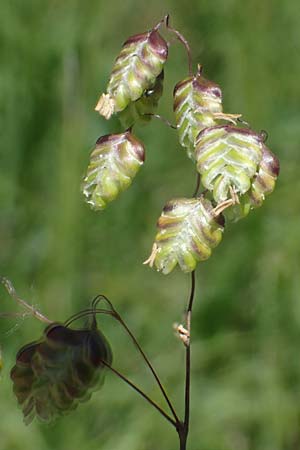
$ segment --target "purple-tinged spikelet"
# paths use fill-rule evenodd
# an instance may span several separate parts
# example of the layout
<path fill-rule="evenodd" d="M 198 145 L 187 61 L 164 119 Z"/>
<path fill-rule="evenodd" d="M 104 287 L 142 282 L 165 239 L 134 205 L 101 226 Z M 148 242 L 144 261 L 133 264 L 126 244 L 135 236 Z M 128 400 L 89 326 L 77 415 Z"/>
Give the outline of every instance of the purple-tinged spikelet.
<path fill-rule="evenodd" d="M 61 324 L 53 323 L 45 329 L 42 339 L 27 345 L 18 352 L 16 359 L 16 363 L 11 372 L 11 378 L 13 382 L 13 389 L 23 413 L 25 423 L 28 424 L 36 417 L 45 422 L 50 422 L 58 416 L 66 414 L 77 407 L 78 403 L 89 399 L 93 391 L 99 389 L 102 383 L 105 370 L 105 362 L 111 365 L 112 357 L 110 347 L 102 333 L 95 327 L 77 330 L 68 328 Z"/>
<path fill-rule="evenodd" d="M 222 216 L 215 217 L 212 203 L 208 200 L 201 197 L 192 199 L 184 198 L 174 199 L 167 203 L 157 223 L 158 230 L 153 247 L 152 254 L 146 262 L 165 274 L 170 273 L 178 263 L 182 271 L 186 272 L 190 272 L 194 270 L 198 261 L 203 261 L 210 257 L 212 248 L 218 245 L 222 237 L 224 223 Z"/>
<path fill-rule="evenodd" d="M 104 136 L 98 139 L 95 149 L 92 151 L 86 177 L 84 178 L 82 190 L 87 202 L 94 210 L 101 210 L 105 208 L 107 204 L 116 198 L 118 194 L 128 188 L 144 161 L 145 155 L 144 147 L 142 143 L 128 131 L 120 134 L 113 134 Z"/>
<path fill-rule="evenodd" d="M 174 89 L 174 108 L 176 124 L 178 129 L 180 144 L 187 149 L 188 156 L 192 159 L 196 159 L 194 152 L 196 139 L 199 133 L 205 128 L 217 125 L 221 119 L 233 122 L 241 115 L 225 114 L 222 111 L 222 92 L 219 86 L 215 83 L 204 78 L 201 74 L 201 65 L 198 72 L 195 76 L 188 77 L 177 84 Z"/>
<path fill-rule="evenodd" d="M 113 114 L 124 110 L 130 103 L 135 101 L 142 97 L 147 90 L 152 89 L 158 76 L 162 71 L 168 55 L 168 45 L 155 28 L 148 32 L 130 37 L 124 44 L 120 53 L 115 62 L 107 88 L 107 93 L 101 96 L 95 109 L 108 120 Z"/>

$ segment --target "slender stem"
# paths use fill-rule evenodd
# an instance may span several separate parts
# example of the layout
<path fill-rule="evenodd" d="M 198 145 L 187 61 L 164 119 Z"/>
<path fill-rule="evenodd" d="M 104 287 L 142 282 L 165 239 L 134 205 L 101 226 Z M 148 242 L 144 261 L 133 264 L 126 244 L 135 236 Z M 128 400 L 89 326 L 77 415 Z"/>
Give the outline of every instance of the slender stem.
<path fill-rule="evenodd" d="M 153 375 L 166 401 L 173 415 L 177 425 L 181 422 L 180 421 L 172 404 L 159 378 L 153 366 L 141 347 L 137 340 L 131 331 L 125 323 L 118 313 L 116 313 L 118 317 L 116 317 L 131 338 L 134 344 L 139 351 L 145 362 L 149 368 Z"/>
<path fill-rule="evenodd" d="M 182 34 L 178 31 L 172 27 L 170 25 L 169 20 L 169 16 L 168 14 L 165 18 L 165 21 L 167 29 L 175 34 L 179 41 L 183 44 L 185 48 L 187 53 L 188 61 L 189 75 L 191 76 L 193 75 L 192 62 L 191 50 L 188 42 Z"/>
<path fill-rule="evenodd" d="M 109 364 L 103 360 L 102 359 L 102 363 L 107 367 L 121 379 L 125 382 L 139 394 L 149 403 L 156 409 L 160 412 L 160 414 L 164 417 L 176 428 L 177 428 L 177 422 L 173 419 L 155 402 L 145 393 L 138 387 L 132 382 L 128 379 L 116 369 L 114 368 Z"/>
<path fill-rule="evenodd" d="M 186 347 L 186 373 L 185 396 L 185 413 L 184 424 L 188 431 L 189 424 L 190 408 L 190 395 L 191 363 L 191 351 L 190 346 L 191 326 L 191 322 L 192 310 L 195 293 L 195 270 L 191 274 L 191 289 L 186 318 L 187 322 L 186 324 L 189 335 L 189 341 Z"/>
<path fill-rule="evenodd" d="M 165 118 L 158 114 L 152 113 L 146 113 L 142 115 L 145 116 L 150 116 L 158 119 L 165 123 L 168 126 L 173 129 L 177 129 L 177 126 L 172 124 L 169 120 Z"/>
<path fill-rule="evenodd" d="M 122 326 L 129 336 L 141 355 L 147 365 L 152 373 L 159 387 L 161 392 L 167 403 L 174 417 L 177 426 L 180 422 L 180 421 L 172 404 L 153 366 L 138 342 L 136 338 L 124 321 L 119 314 L 114 308 L 111 302 L 106 299 L 109 303 L 111 310 L 93 308 L 85 310 L 73 316 L 66 322 L 65 321 L 65 326 L 69 326 L 72 322 L 78 318 L 81 318 L 87 315 L 94 314 L 106 314 L 111 316 L 117 320 Z"/>
<path fill-rule="evenodd" d="M 184 420 L 179 429 L 178 427 L 178 431 L 180 443 L 180 450 L 186 450 L 186 446 L 189 429 L 190 413 L 190 400 L 191 378 L 191 350 L 190 346 L 191 326 L 192 309 L 195 295 L 195 270 L 191 274 L 191 283 L 190 294 L 186 314 L 186 326 L 188 334 L 188 340 L 186 344 L 185 370 L 185 411 Z"/>
<path fill-rule="evenodd" d="M 164 16 L 163 19 L 162 19 L 154 26 L 152 30 L 156 31 L 160 28 L 163 23 L 167 23 L 166 22 L 168 19 L 168 14 Z"/>
<path fill-rule="evenodd" d="M 18 296 L 14 287 L 10 281 L 4 277 L 0 277 L 0 281 L 4 286 L 11 297 L 24 308 L 28 310 L 32 316 L 36 317 L 39 320 L 43 322 L 49 324 L 54 322 L 52 321 L 45 316 L 33 306 L 28 304 L 25 300 L 22 299 Z"/>

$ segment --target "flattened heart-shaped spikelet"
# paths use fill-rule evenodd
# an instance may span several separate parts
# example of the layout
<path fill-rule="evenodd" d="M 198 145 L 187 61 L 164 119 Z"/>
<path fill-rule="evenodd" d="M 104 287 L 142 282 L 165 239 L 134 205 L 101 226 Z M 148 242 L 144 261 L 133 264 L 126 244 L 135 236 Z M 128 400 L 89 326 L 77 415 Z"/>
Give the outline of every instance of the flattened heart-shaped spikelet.
<path fill-rule="evenodd" d="M 249 195 L 251 204 L 253 207 L 257 207 L 261 206 L 265 198 L 265 196 L 273 192 L 278 175 L 279 175 L 280 167 L 278 158 L 263 144 L 262 153 L 262 158 L 260 163 L 258 172 L 252 184 L 251 189 Z"/>
<path fill-rule="evenodd" d="M 157 30 L 154 29 L 149 32 L 137 35 L 131 37 L 125 42 L 121 51 L 115 62 L 107 88 L 107 93 L 101 96 L 95 109 L 108 120 L 113 113 L 122 111 L 127 107 L 129 103 L 137 100 L 142 96 L 144 92 L 153 87 L 156 79 L 162 71 L 168 55 L 168 45 L 160 35 Z"/>
<path fill-rule="evenodd" d="M 163 92 L 163 86 L 164 72 L 162 71 L 158 77 L 157 77 L 153 86 L 144 92 L 142 96 L 138 100 L 134 102 L 130 102 L 126 109 L 119 114 L 119 118 L 122 125 L 125 129 L 127 129 L 134 125 L 137 122 L 144 124 L 148 123 L 151 119 L 151 114 L 154 114 L 159 102 Z"/>
<path fill-rule="evenodd" d="M 174 108 L 176 124 L 178 128 L 179 138 L 180 143 L 183 147 L 187 148 L 188 156 L 193 159 L 194 155 L 195 140 L 200 131 L 204 128 L 213 126 L 217 124 L 216 120 L 213 113 L 222 112 L 222 93 L 220 87 L 216 84 L 205 79 L 199 72 L 196 76 L 189 77 L 178 83 L 174 89 Z"/>
<path fill-rule="evenodd" d="M 209 200 L 200 197 L 191 199 L 185 198 L 174 199 L 167 203 L 157 223 L 158 231 L 150 258 L 145 262 L 155 266 L 157 270 L 167 274 L 171 272 L 178 263 L 183 272 L 190 272 L 194 270 L 198 261 L 202 261 L 208 259 L 211 254 L 212 248 L 218 245 L 222 237 L 224 221 L 222 216 L 215 217 L 212 204 Z"/>
<path fill-rule="evenodd" d="M 273 192 L 280 169 L 279 161 L 275 155 L 263 144 L 262 151 L 262 156 L 257 173 L 252 182 L 250 190 L 240 198 L 240 203 L 227 209 L 224 214 L 229 221 L 236 221 L 246 216 L 250 210 L 262 206 L 266 196 Z"/>
<path fill-rule="evenodd" d="M 204 129 L 197 137 L 195 153 L 198 172 L 201 174 L 201 181 L 205 188 L 212 192 L 216 202 L 220 203 L 230 198 L 233 191 L 236 195 L 241 196 L 249 191 L 262 159 L 264 145 L 262 140 L 262 136 L 249 129 L 244 129 L 229 125 L 224 125 Z"/>
<path fill-rule="evenodd" d="M 105 208 L 107 204 L 116 198 L 118 194 L 128 188 L 144 161 L 145 153 L 143 144 L 128 131 L 120 134 L 105 135 L 97 140 L 95 149 L 92 151 L 86 177 L 83 182 L 83 193 L 87 202 L 94 210 L 101 210 Z"/>
<path fill-rule="evenodd" d="M 110 348 L 104 336 L 96 327 L 78 330 L 74 330 L 57 323 L 53 323 L 45 329 L 42 339 L 27 345 L 18 352 L 15 365 L 11 372 L 11 378 L 13 382 L 13 389 L 23 413 L 25 423 L 29 424 L 35 417 L 45 422 L 50 422 L 60 416 L 68 413 L 77 407 L 79 403 L 89 399 L 93 391 L 99 389 L 103 383 L 106 368 L 103 361 L 111 365 L 112 357 Z"/>

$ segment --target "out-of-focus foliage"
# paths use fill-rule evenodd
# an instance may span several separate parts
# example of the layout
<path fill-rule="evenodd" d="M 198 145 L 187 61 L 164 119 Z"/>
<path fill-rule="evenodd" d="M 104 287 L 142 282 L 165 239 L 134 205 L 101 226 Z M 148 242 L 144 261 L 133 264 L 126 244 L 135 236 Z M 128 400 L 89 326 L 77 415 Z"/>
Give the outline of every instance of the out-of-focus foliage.
<path fill-rule="evenodd" d="M 300 247 L 299 114 L 300 92 L 299 76 L 300 24 L 298 0 L 282 2 L 275 0 L 242 2 L 235 0 L 190 0 L 189 5 L 179 0 L 144 2 L 53 0 L 2 0 L 0 7 L 0 134 L 1 138 L 0 217 L 0 273 L 10 278 L 20 294 L 40 307 L 52 320 L 61 320 L 85 306 L 96 293 L 105 293 L 123 313 L 152 358 L 178 408 L 182 408 L 183 352 L 182 344 L 173 339 L 172 322 L 181 320 L 188 289 L 188 277 L 177 269 L 167 278 L 141 265 L 151 245 L 157 216 L 168 199 L 192 195 L 194 187 L 193 166 L 182 150 L 176 132 L 153 120 L 147 128 L 136 128 L 133 133 L 145 142 L 147 158 L 143 171 L 128 190 L 104 212 L 94 213 L 82 200 L 80 186 L 94 142 L 99 136 L 122 131 L 116 118 L 108 123 L 93 111 L 99 92 L 104 91 L 118 49 L 129 36 L 150 28 L 168 11 L 171 15 L 171 21 L 190 41 L 195 63 L 202 63 L 205 77 L 215 81 L 222 88 L 224 110 L 240 112 L 255 131 L 268 130 L 268 145 L 281 161 L 281 173 L 274 193 L 245 220 L 233 225 L 210 259 L 199 267 L 197 295 L 193 320 L 193 375 L 190 450 L 297 450 L 300 445 L 300 364 L 298 356 L 300 341 Z M 170 426 L 112 375 L 107 377 L 104 391 L 50 428 L 35 424 L 24 427 L 21 411 L 16 408 L 9 376 L 16 350 L 41 332 L 41 325 L 32 319 L 20 320 L 1 319 L 0 341 L 5 363 L 1 376 L 0 429 L 0 450 L 66 450 L 77 448 L 84 450 L 151 450 L 155 448 L 177 448 L 177 438 Z M 114 350 L 115 363 L 158 400 L 159 395 L 148 373 L 120 331 L 107 320 L 100 320 Z M 158 111 L 173 121 L 172 91 L 175 84 L 187 76 L 186 54 L 173 37 L 162 34 L 173 42 L 165 69 L 164 92 Z M 2 311 L 10 311 L 15 307 L 3 290 L 0 297 Z"/>

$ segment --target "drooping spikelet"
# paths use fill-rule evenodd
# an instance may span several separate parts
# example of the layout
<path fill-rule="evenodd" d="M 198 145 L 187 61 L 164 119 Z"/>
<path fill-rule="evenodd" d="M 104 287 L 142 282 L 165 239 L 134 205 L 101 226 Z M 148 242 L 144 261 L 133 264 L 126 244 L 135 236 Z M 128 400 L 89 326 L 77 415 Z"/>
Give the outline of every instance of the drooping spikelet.
<path fill-rule="evenodd" d="M 167 203 L 157 223 L 158 230 L 153 247 L 152 254 L 146 262 L 151 266 L 155 265 L 158 271 L 162 271 L 165 274 L 170 273 L 178 263 L 182 271 L 187 272 L 193 271 L 198 261 L 202 261 L 208 259 L 211 254 L 211 250 L 221 241 L 224 223 L 222 216 L 215 217 L 212 203 L 208 200 L 201 197 L 192 199 L 184 198 L 174 199 Z"/>
<path fill-rule="evenodd" d="M 249 129 L 244 129 L 228 125 L 223 126 L 217 126 L 204 129 L 197 137 L 196 148 L 195 152 L 196 158 L 197 168 L 201 176 L 202 183 L 206 189 L 213 192 L 213 196 L 216 202 L 220 203 L 230 198 L 232 194 L 232 190 L 239 196 L 245 194 L 250 188 L 259 167 L 262 157 L 264 144 L 260 135 Z"/>
<path fill-rule="evenodd" d="M 119 134 L 112 134 L 101 137 L 97 140 L 95 149 L 92 151 L 86 177 L 84 178 L 83 187 L 83 193 L 86 198 L 87 203 L 89 203 L 93 209 L 98 210 L 104 209 L 108 203 L 115 199 L 120 192 L 128 188 L 143 162 L 145 157 L 144 146 L 137 138 L 132 135 L 130 131 Z"/>
<path fill-rule="evenodd" d="M 174 108 L 176 124 L 178 128 L 179 138 L 180 144 L 187 149 L 188 156 L 193 160 L 195 157 L 194 152 L 196 139 L 199 133 L 205 128 L 217 125 L 220 119 L 234 122 L 241 115 L 225 114 L 222 111 L 222 92 L 219 86 L 215 83 L 204 78 L 201 74 L 202 69 L 200 65 L 197 74 L 187 78 L 177 84 L 174 89 Z"/>
<path fill-rule="evenodd" d="M 111 364 L 112 358 L 110 347 L 102 333 L 95 327 L 77 330 L 71 329 L 57 323 L 53 323 L 45 329 L 43 336 L 40 340 L 29 344 L 22 348 L 17 354 L 16 363 L 11 372 L 11 378 L 13 382 L 13 389 L 23 413 L 25 423 L 28 424 L 36 417 L 45 422 L 50 422 L 58 416 L 66 414 L 77 407 L 79 403 L 89 399 L 93 391 L 99 389 L 103 382 L 106 367 L 103 362 Z"/>
<path fill-rule="evenodd" d="M 101 96 L 95 109 L 108 120 L 113 113 L 122 111 L 132 102 L 138 100 L 147 90 L 152 89 L 158 76 L 162 71 L 168 55 L 168 45 L 158 32 L 157 29 L 153 29 L 148 32 L 132 36 L 125 42 L 121 51 L 115 62 L 107 88 L 107 93 Z"/>
<path fill-rule="evenodd" d="M 163 92 L 163 84 L 164 74 L 163 70 L 156 79 L 154 84 L 151 88 L 147 89 L 139 99 L 134 102 L 130 102 L 126 109 L 119 114 L 119 118 L 124 128 L 127 129 L 134 125 L 136 123 L 144 124 L 148 123 L 152 119 L 151 115 L 154 114 L 161 96 Z"/>
<path fill-rule="evenodd" d="M 257 207 L 261 206 L 265 198 L 265 196 L 273 192 L 275 186 L 276 180 L 279 174 L 280 166 L 278 158 L 264 145 L 262 147 L 262 158 L 260 162 L 258 171 L 256 175 L 252 184 L 251 189 L 249 193 L 250 202 L 253 207 Z"/>
<path fill-rule="evenodd" d="M 264 144 L 262 147 L 262 158 L 259 165 L 258 170 L 252 182 L 250 190 L 239 199 L 239 203 L 233 205 L 225 211 L 224 216 L 230 221 L 236 221 L 246 216 L 252 208 L 253 209 L 262 206 L 265 196 L 270 194 L 274 189 L 277 177 L 278 177 L 280 168 L 278 159 Z"/>

